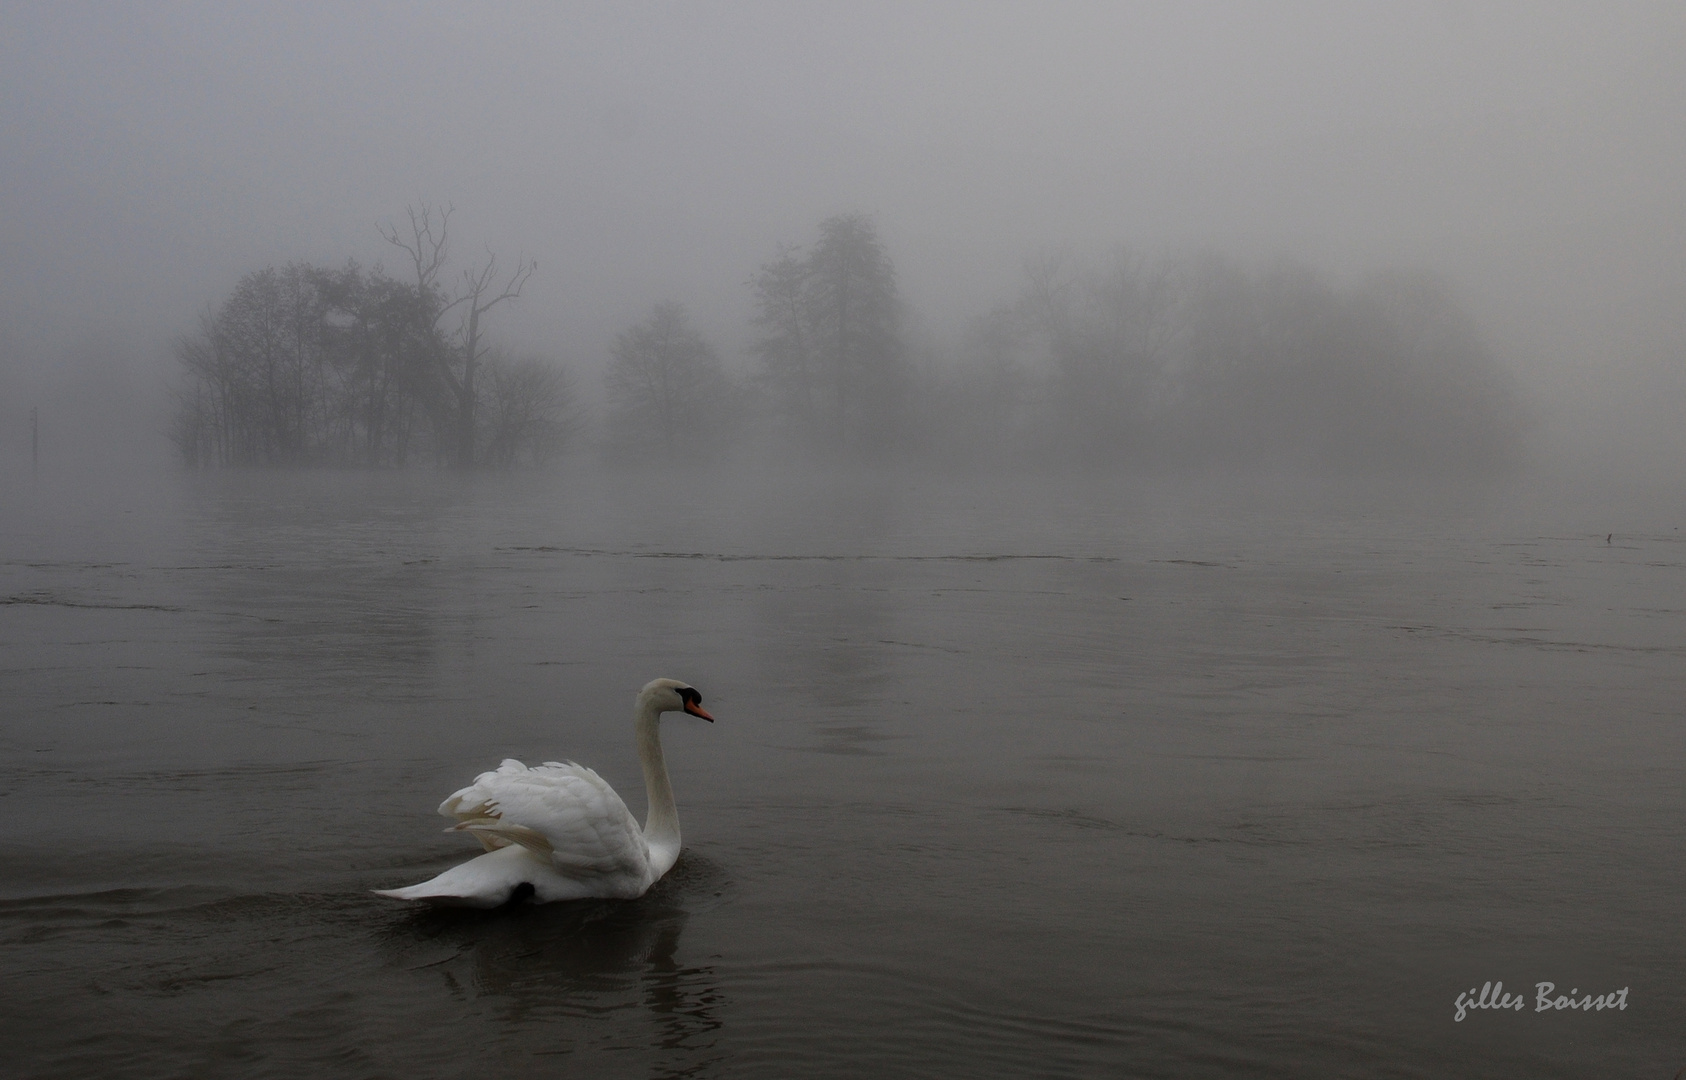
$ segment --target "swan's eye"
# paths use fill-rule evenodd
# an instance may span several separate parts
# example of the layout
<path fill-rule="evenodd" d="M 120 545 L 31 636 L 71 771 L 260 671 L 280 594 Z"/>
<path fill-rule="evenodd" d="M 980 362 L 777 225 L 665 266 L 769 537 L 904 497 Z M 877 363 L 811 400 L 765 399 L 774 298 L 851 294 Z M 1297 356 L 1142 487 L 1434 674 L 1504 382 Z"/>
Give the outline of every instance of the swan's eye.
<path fill-rule="evenodd" d="M 700 706 L 701 702 L 700 693 L 693 688 L 687 687 L 683 687 L 678 690 L 679 695 L 684 703 L 694 706 Z"/>

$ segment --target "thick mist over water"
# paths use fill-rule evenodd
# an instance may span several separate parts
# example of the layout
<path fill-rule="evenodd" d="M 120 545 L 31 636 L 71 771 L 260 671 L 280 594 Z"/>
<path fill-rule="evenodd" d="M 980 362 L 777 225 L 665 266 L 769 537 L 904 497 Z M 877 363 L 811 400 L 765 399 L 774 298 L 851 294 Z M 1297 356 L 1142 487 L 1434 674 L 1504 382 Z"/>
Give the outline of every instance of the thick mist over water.
<path fill-rule="evenodd" d="M 487 315 L 484 344 L 570 372 L 592 446 L 612 436 L 605 376 L 619 339 L 663 303 L 679 303 L 728 376 L 746 382 L 762 370 L 756 277 L 791 246 L 811 255 L 822 221 L 864 214 L 895 271 L 905 358 L 922 375 L 949 374 L 947 398 L 914 404 L 923 415 L 977 413 L 1050 355 L 1001 320 L 1060 265 L 1072 292 L 1101 293 L 1120 264 L 1148 276 L 1168 258 L 1214 296 L 1213 267 L 1267 290 L 1299 274 L 1343 303 L 1384 281 L 1426 276 L 1455 307 L 1490 371 L 1358 388 L 1361 402 L 1428 396 L 1442 415 L 1503 387 L 1524 462 L 1617 483 L 1679 472 L 1686 344 L 1678 319 L 1686 273 L 1677 197 L 1683 81 L 1673 61 L 1686 30 L 1673 6 L 1523 5 L 1363 11 L 1336 5 L 1065 6 L 1039 17 L 1007 7 L 873 6 L 805 13 L 748 3 L 640 13 L 592 7 L 436 8 L 405 18 L 383 9 L 227 13 L 213 8 L 102 10 L 15 5 L 4 16 L 4 256 L 0 269 L 0 453 L 15 464 L 28 454 L 30 409 L 38 409 L 46 453 L 93 469 L 167 463 L 182 340 L 266 267 L 359 265 L 411 281 L 407 255 L 382 238 L 416 206 L 455 207 L 452 258 L 436 283 L 452 298 L 493 253 L 506 273 L 524 258 L 540 264 L 520 296 Z M 1246 434 L 1219 410 L 1189 430 L 1196 448 Z M 1243 406 L 1308 396 L 1292 379 L 1237 393 Z M 1311 320 L 1344 363 L 1354 351 L 1320 315 Z M 1062 405 L 1108 409 L 1107 394 L 1084 391 Z"/>

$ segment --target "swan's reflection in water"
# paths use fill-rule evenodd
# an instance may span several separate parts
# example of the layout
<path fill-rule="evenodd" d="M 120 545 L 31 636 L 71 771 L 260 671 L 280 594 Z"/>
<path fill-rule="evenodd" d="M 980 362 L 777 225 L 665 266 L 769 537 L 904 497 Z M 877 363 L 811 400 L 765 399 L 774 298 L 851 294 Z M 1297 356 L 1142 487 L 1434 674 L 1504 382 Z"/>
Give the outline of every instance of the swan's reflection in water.
<path fill-rule="evenodd" d="M 411 970 L 435 972 L 450 996 L 486 1021 L 497 1023 L 535 1055 L 610 1056 L 620 1068 L 652 1076 L 712 1076 L 725 1062 L 718 1044 L 724 998 L 713 966 L 688 963 L 679 950 L 691 895 L 714 896 L 711 880 L 719 875 L 707 861 L 686 853 L 671 874 L 636 901 L 591 900 L 539 905 L 516 903 L 497 910 L 423 909 L 410 914 L 399 931 Z M 416 952 L 436 957 L 415 965 Z"/>

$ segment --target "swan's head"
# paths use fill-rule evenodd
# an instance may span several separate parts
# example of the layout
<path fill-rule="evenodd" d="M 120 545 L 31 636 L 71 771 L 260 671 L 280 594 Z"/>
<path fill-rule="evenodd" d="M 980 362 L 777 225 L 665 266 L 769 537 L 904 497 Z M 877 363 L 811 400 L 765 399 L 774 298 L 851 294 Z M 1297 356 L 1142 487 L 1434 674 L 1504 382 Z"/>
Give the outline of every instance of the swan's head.
<path fill-rule="evenodd" d="M 640 692 L 639 701 L 641 705 L 648 703 L 654 706 L 656 713 L 675 712 L 685 712 L 713 723 L 714 718 L 701 707 L 701 695 L 694 687 L 677 680 L 661 678 L 650 681 Z"/>

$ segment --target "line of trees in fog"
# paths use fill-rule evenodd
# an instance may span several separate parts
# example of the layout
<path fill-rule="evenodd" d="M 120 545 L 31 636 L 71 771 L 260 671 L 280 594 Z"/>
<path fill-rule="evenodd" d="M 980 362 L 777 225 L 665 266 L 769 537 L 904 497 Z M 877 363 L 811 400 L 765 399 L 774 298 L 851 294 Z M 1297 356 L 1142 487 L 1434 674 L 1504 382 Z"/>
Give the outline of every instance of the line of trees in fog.
<path fill-rule="evenodd" d="M 1177 465 L 1254 463 L 1322 467 L 1480 468 L 1502 464 L 1516 454 L 1523 424 L 1514 387 L 1448 289 L 1430 273 L 1379 273 L 1350 288 L 1339 288 L 1302 266 L 1280 265 L 1254 270 L 1219 256 L 1143 259 L 1122 252 L 1097 267 L 1056 256 L 1027 264 L 1021 296 L 977 319 L 956 356 L 937 359 L 924 384 L 932 399 L 922 412 L 932 421 L 921 434 L 935 452 L 974 458 L 1048 460 L 1095 465 L 1131 463 Z"/>
<path fill-rule="evenodd" d="M 695 330 L 684 307 L 673 300 L 657 303 L 648 318 L 618 334 L 605 377 L 610 425 L 605 447 L 612 455 L 672 460 L 716 453 L 755 437 L 808 450 L 859 458 L 906 445 L 904 428 L 914 420 L 906 411 L 917 405 L 900 329 L 903 311 L 894 270 L 868 217 L 851 213 L 828 219 L 819 226 L 819 239 L 808 252 L 788 246 L 760 270 L 753 283 L 756 298 L 754 370 L 736 379 L 729 374 L 716 349 Z"/>
<path fill-rule="evenodd" d="M 953 464 L 1112 467 L 1252 464 L 1338 468 L 1479 468 L 1502 464 L 1516 454 L 1523 420 L 1512 384 L 1448 289 L 1429 273 L 1384 273 L 1344 288 L 1299 265 L 1249 267 L 1218 255 L 1142 258 L 1123 251 L 1096 265 L 1063 254 L 1027 262 L 1018 295 L 975 318 L 956 342 L 913 333 L 891 259 L 869 216 L 847 213 L 822 221 L 810 246 L 780 248 L 750 281 L 755 307 L 745 365 L 734 371 L 677 300 L 663 300 L 615 337 L 605 371 L 602 452 L 613 459 L 674 462 L 759 453 L 873 460 L 924 458 Z M 178 350 L 184 370 L 175 438 L 185 460 L 196 463 L 400 465 L 425 459 L 460 466 L 542 461 L 557 454 L 578 427 L 579 403 L 568 375 L 554 365 L 509 359 L 487 349 L 484 317 L 518 295 L 533 265 L 499 276 L 495 256 L 462 276 L 453 296 L 441 287 L 447 217 L 423 207 L 383 233 L 413 264 L 412 280 L 397 281 L 380 270 L 293 265 L 249 274 Z"/>
<path fill-rule="evenodd" d="M 412 209 L 405 232 L 389 225 L 382 234 L 411 258 L 414 280 L 401 282 L 378 268 L 369 271 L 352 262 L 336 269 L 299 263 L 248 273 L 176 348 L 183 376 L 177 389 L 172 438 L 183 460 L 190 465 L 279 465 L 398 466 L 425 459 L 464 467 L 546 461 L 559 453 L 574 430 L 575 390 L 566 371 L 534 358 L 512 358 L 490 349 L 482 320 L 502 302 L 516 298 L 535 267 L 524 260 L 510 274 L 500 274 L 495 255 L 463 274 L 456 296 L 448 296 L 439 281 L 446 263 L 449 210 Z"/>
<path fill-rule="evenodd" d="M 924 458 L 956 464 L 1112 467 L 1252 464 L 1317 468 L 1484 468 L 1503 464 L 1516 454 L 1523 422 L 1513 386 L 1445 285 L 1427 273 L 1385 273 L 1344 289 L 1297 265 L 1250 269 L 1220 256 L 1140 258 L 1122 250 L 1098 266 L 1055 255 L 1026 263 L 1020 295 L 976 318 L 956 344 L 909 339 L 893 266 L 869 217 L 850 213 L 823 221 L 811 248 L 784 248 L 755 275 L 752 364 L 734 379 L 676 302 L 659 303 L 649 318 L 620 335 L 607 376 L 615 454 L 695 459 L 736 444 L 855 459 Z"/>

